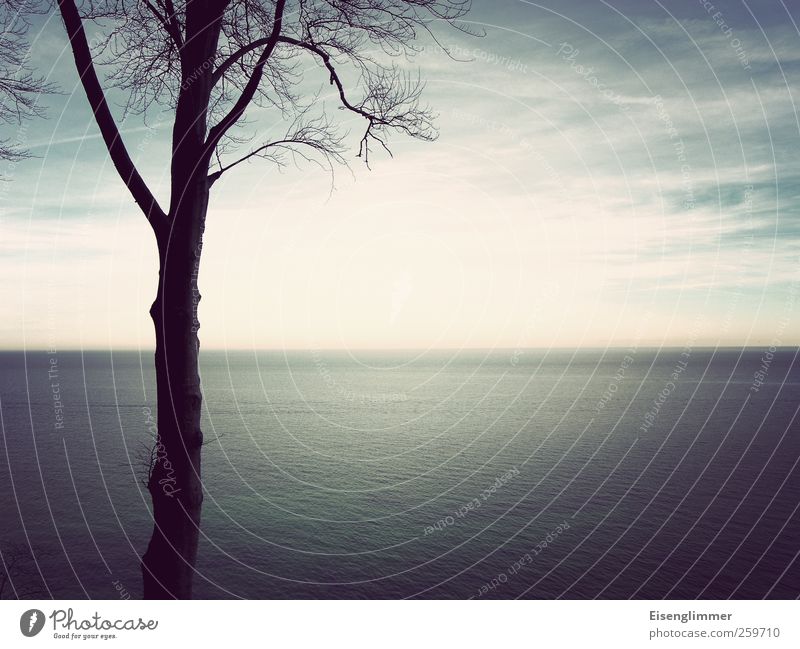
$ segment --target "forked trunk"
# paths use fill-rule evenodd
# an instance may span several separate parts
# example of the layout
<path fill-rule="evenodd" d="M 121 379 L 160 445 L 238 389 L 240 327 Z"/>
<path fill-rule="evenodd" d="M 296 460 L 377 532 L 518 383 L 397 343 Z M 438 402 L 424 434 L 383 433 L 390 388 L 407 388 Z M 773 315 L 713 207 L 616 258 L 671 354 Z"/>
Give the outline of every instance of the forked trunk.
<path fill-rule="evenodd" d="M 96 73 L 92 53 L 75 0 L 58 0 L 79 75 L 104 141 L 117 171 L 153 227 L 158 244 L 160 263 L 158 293 L 151 309 L 156 335 L 155 359 L 158 407 L 155 459 L 148 486 L 153 501 L 154 531 L 142 561 L 145 598 L 190 598 L 196 557 L 203 495 L 200 467 L 202 436 L 200 425 L 202 395 L 198 367 L 197 306 L 200 297 L 196 286 L 209 193 L 208 163 L 222 136 L 241 116 L 256 90 L 263 74 L 258 65 L 228 117 L 209 131 L 207 121 L 212 90 L 218 80 L 214 78 L 223 15 L 230 3 L 216 0 L 195 0 L 185 3 L 183 23 L 173 8 L 163 16 L 148 3 L 153 12 L 160 18 L 171 46 L 165 49 L 171 63 L 180 64 L 181 82 L 177 92 L 172 138 L 170 209 L 166 215 L 137 170 L 125 146 Z M 270 51 L 276 46 L 285 0 L 278 0 Z"/>
<path fill-rule="evenodd" d="M 155 326 L 156 340 L 155 362 L 157 386 L 158 435 L 154 454 L 155 460 L 148 485 L 153 505 L 154 528 L 146 553 L 141 557 L 145 599 L 190 598 L 197 554 L 203 492 L 201 477 L 201 450 L 203 438 L 200 426 L 202 396 L 198 366 L 199 349 L 197 309 L 200 297 L 197 280 L 202 248 L 202 235 L 208 202 L 208 186 L 201 182 L 199 187 L 183 196 L 179 212 L 173 217 L 171 231 L 158 240 L 160 263 L 158 293 L 150 312 Z"/>

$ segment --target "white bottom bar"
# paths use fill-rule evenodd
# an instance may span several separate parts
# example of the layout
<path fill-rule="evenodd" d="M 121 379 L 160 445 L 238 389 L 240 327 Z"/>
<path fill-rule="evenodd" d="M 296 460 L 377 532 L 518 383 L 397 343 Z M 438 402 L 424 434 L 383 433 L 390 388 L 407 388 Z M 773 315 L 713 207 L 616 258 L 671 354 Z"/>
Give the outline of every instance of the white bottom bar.
<path fill-rule="evenodd" d="M 107 601 L 46 601 L 9 601 L 0 603 L 0 647 L 85 645 L 97 642 L 118 647 L 178 647 L 194 641 L 200 646 L 277 646 L 369 648 L 373 649 L 441 646 L 463 648 L 495 646 L 550 647 L 578 647 L 709 646 L 798 647 L 799 603 L 792 601 L 488 601 L 484 602 L 444 601 L 204 601 L 182 602 Z M 41 629 L 35 636 L 25 637 L 23 627 L 30 633 L 40 625 Z"/>

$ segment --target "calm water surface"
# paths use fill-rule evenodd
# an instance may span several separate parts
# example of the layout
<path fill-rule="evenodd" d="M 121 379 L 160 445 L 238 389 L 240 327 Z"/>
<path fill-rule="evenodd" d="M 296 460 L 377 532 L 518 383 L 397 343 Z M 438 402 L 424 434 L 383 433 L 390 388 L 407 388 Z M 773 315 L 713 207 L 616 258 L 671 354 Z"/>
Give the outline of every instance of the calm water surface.
<path fill-rule="evenodd" d="M 196 595 L 207 598 L 399 598 L 598 598 L 794 598 L 800 596 L 800 422 L 800 363 L 795 349 L 777 350 L 763 371 L 765 349 L 665 350 L 435 352 L 203 352 L 202 377 L 206 396 L 204 474 L 206 493 Z M 141 594 L 138 561 L 150 534 L 148 495 L 142 484 L 141 452 L 147 448 L 148 408 L 155 409 L 150 353 L 0 353 L 0 392 L 3 442 L 0 446 L 0 548 L 21 556 L 16 585 L 55 597 L 116 598 L 120 584 L 135 597 Z M 33 546 L 37 561 L 23 548 Z"/>

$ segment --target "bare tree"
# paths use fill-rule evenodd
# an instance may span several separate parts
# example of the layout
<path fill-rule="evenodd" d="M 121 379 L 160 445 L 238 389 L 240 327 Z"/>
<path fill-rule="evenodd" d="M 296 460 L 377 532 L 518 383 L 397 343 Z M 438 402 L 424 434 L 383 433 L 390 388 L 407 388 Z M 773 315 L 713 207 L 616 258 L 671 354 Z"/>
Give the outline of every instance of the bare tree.
<path fill-rule="evenodd" d="M 304 67 L 312 64 L 323 88 L 328 85 L 338 106 L 364 122 L 356 154 L 368 163 L 372 150 L 388 148 L 387 138 L 393 131 L 427 141 L 435 138 L 431 112 L 420 103 L 421 82 L 403 71 L 422 34 L 435 38 L 433 29 L 439 23 L 463 30 L 459 21 L 469 9 L 470 0 L 82 0 L 57 0 L 80 78 L 113 164 L 154 230 L 160 261 L 158 291 L 150 311 L 155 327 L 159 446 L 148 482 L 153 504 L 154 530 L 142 563 L 145 598 L 191 597 L 203 495 L 200 452 L 203 441 L 200 424 L 202 394 L 198 372 L 198 274 L 210 188 L 221 176 L 243 162 L 261 157 L 280 162 L 288 155 L 303 156 L 329 166 L 344 161 L 343 136 L 325 112 L 319 111 L 315 93 L 301 94 Z M 172 115 L 169 205 L 160 205 L 129 155 L 105 95 L 111 85 L 126 96 L 125 110 L 145 113 L 154 103 Z M 241 129 L 246 111 L 253 105 L 281 110 L 288 129 L 279 139 L 261 142 L 243 139 Z M 83 25 L 92 20 L 107 36 L 91 48 Z M 100 81 L 95 67 L 104 60 L 109 62 L 106 88 Z"/>
<path fill-rule="evenodd" d="M 31 72 L 29 57 L 30 48 L 27 38 L 30 14 L 40 7 L 33 0 L 0 0 L 0 125 L 5 126 L 13 125 L 20 126 L 29 118 L 42 115 L 42 111 L 38 101 L 41 94 L 53 91 L 53 86 Z M 14 161 L 22 159 L 28 155 L 24 145 L 9 138 L 1 138 L 0 143 L 0 159 Z"/>

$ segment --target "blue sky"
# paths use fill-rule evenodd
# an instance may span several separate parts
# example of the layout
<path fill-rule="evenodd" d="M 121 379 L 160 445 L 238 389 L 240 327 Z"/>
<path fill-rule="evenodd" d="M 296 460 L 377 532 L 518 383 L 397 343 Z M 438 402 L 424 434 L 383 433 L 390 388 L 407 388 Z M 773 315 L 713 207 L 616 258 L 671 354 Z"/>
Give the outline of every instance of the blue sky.
<path fill-rule="evenodd" d="M 661 345 L 798 345 L 798 292 L 800 280 L 800 121 L 797 108 L 800 55 L 797 7 L 783 2 L 477 2 L 469 19 L 487 32 L 483 39 L 443 30 L 439 39 L 460 61 L 453 61 L 430 41 L 408 66 L 427 79 L 426 99 L 439 113 L 440 140 L 430 144 L 393 138 L 394 158 L 376 155 L 370 172 L 355 157 L 360 123 L 351 119 L 351 171 L 338 170 L 332 195 L 328 175 L 309 165 L 281 170 L 262 162 L 237 167 L 214 187 L 201 272 L 201 337 L 205 347 L 328 348 Z M 57 19 L 37 23 L 32 58 L 65 92 L 46 100 L 49 117 L 15 133 L 38 157 L 6 170 L 2 198 L 3 321 L 0 334 L 1 347 L 152 347 L 148 310 L 155 288 L 157 268 L 153 236 L 109 164 L 81 90 Z M 166 191 L 168 115 L 151 114 L 147 125 L 132 117 L 123 126 L 127 143 L 145 176 L 161 197 Z M 267 110 L 252 110 L 248 130 L 255 136 L 280 132 L 281 118 Z M 320 69 L 309 59 L 302 88 L 330 92 Z"/>

